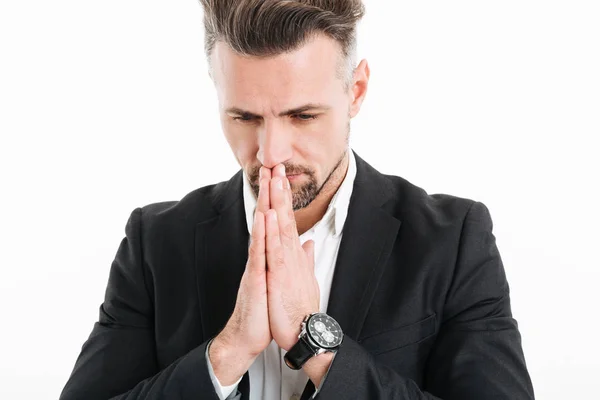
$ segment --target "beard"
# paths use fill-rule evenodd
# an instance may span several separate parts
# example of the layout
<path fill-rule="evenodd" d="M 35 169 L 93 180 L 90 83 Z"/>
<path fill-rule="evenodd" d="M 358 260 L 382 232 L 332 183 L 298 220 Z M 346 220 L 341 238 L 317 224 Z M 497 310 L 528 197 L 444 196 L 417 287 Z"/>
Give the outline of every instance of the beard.
<path fill-rule="evenodd" d="M 349 141 L 351 128 L 350 121 L 350 116 L 349 114 L 346 127 L 345 147 L 341 154 L 327 176 L 320 185 L 317 179 L 315 171 L 309 167 L 288 163 L 284 163 L 286 174 L 294 175 L 303 173 L 308 179 L 303 183 L 294 183 L 290 182 L 290 186 L 292 191 L 292 207 L 295 212 L 308 206 L 319 194 L 325 186 L 331 179 L 335 172 L 340 168 L 349 148 Z M 260 165 L 250 169 L 248 176 L 250 185 L 254 194 L 258 199 L 259 189 L 259 171 L 261 166 Z"/>
<path fill-rule="evenodd" d="M 311 168 L 289 163 L 283 163 L 287 174 L 304 174 L 307 178 L 303 183 L 294 183 L 290 182 L 290 186 L 292 191 L 292 206 L 294 211 L 302 209 L 306 207 L 317 197 L 328 182 L 341 165 L 348 151 L 347 145 L 325 179 L 320 185 L 317 179 L 315 171 Z M 249 180 L 251 188 L 256 197 L 258 198 L 259 188 L 259 174 L 260 166 L 251 169 L 249 173 Z"/>

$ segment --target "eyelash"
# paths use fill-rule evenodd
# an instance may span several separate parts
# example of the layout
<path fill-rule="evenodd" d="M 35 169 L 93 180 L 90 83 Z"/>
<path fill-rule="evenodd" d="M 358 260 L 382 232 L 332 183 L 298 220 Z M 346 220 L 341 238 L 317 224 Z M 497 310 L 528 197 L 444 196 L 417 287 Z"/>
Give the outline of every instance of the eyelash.
<path fill-rule="evenodd" d="M 301 117 L 299 116 L 308 117 L 308 118 L 304 119 L 306 118 L 298 118 L 299 120 L 304 121 L 308 121 L 313 120 L 317 118 L 317 115 L 313 114 L 298 114 L 294 116 L 297 117 Z"/>
<path fill-rule="evenodd" d="M 293 115 L 293 117 L 301 121 L 306 122 L 317 119 L 317 115 L 313 114 L 295 114 L 297 115 Z M 244 119 L 244 117 L 237 116 L 232 118 L 233 120 L 243 122 L 250 122 L 256 119 L 252 117 L 248 117 L 248 119 Z M 308 117 L 306 118 L 296 118 L 298 117 Z"/>

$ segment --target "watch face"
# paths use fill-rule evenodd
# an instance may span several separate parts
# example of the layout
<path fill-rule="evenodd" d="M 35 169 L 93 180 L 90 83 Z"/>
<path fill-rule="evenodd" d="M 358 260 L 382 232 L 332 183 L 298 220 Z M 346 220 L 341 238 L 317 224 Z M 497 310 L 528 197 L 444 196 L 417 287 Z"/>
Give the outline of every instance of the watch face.
<path fill-rule="evenodd" d="M 306 329 L 311 339 L 321 347 L 326 348 L 335 348 L 341 344 L 343 336 L 342 329 L 335 319 L 323 313 L 319 313 L 310 317 L 307 323 Z"/>

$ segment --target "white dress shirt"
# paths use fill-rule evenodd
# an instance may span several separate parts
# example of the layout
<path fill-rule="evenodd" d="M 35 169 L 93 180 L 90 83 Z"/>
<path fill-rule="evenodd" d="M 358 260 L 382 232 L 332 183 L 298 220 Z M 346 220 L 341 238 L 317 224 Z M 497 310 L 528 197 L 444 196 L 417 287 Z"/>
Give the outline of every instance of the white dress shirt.
<path fill-rule="evenodd" d="M 330 293 L 335 264 L 342 236 L 342 230 L 346 219 L 350 199 L 356 174 L 356 164 L 354 153 L 348 147 L 349 159 L 349 165 L 345 178 L 330 203 L 322 219 L 299 237 L 302 245 L 308 240 L 315 240 L 315 273 L 320 289 L 320 312 L 326 312 Z M 297 370 L 290 369 L 284 362 L 285 350 L 279 348 L 274 339 L 265 350 L 260 354 L 249 368 L 250 392 L 250 400 L 260 400 L 299 399 L 309 379 L 303 369 Z M 251 235 L 257 201 L 244 172 L 243 177 L 243 195 L 248 231 Z M 215 375 L 209 359 L 207 346 L 206 356 L 210 376 L 220 400 L 234 397 L 237 392 L 237 387 L 242 378 L 232 385 L 222 386 Z"/>

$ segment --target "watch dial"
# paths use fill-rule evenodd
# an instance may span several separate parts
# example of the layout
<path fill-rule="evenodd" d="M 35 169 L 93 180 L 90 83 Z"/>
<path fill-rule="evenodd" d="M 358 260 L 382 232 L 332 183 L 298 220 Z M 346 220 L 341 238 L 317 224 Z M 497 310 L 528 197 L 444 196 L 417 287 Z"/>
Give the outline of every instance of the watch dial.
<path fill-rule="evenodd" d="M 343 335 L 340 325 L 331 317 L 323 313 L 319 313 L 312 316 L 307 322 L 307 330 L 312 340 L 316 342 L 320 346 L 324 348 L 333 348 L 339 346 L 341 343 Z"/>

